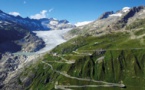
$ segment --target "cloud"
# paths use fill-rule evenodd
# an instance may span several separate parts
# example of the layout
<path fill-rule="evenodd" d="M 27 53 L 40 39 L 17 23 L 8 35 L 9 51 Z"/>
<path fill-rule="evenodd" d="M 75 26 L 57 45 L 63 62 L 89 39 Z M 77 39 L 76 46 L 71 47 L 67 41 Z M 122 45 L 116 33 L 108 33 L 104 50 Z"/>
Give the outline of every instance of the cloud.
<path fill-rule="evenodd" d="M 55 9 L 52 8 L 48 10 L 50 11 L 48 12 L 51 12 Z"/>
<path fill-rule="evenodd" d="M 85 21 L 83 22 L 78 22 L 75 24 L 78 28 L 78 26 L 82 26 L 90 23 L 94 21 Z"/>
<path fill-rule="evenodd" d="M 9 14 L 14 16 L 18 16 L 19 15 L 20 17 L 20 13 L 18 12 L 10 12 Z"/>
<path fill-rule="evenodd" d="M 28 2 L 25 1 L 22 3 L 26 4 Z"/>
<path fill-rule="evenodd" d="M 30 16 L 31 19 L 37 19 L 46 18 L 47 16 L 47 10 L 42 10 L 40 13 L 33 15 Z"/>

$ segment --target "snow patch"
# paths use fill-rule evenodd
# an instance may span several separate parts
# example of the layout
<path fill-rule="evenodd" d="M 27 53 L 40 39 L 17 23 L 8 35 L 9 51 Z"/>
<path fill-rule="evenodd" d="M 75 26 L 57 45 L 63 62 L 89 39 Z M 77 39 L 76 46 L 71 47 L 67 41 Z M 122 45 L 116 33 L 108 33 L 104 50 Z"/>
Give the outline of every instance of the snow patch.
<path fill-rule="evenodd" d="M 117 17 L 121 17 L 123 15 L 121 13 L 118 13 L 109 15 L 110 17 L 114 16 Z"/>
<path fill-rule="evenodd" d="M 94 21 L 85 21 L 83 22 L 78 22 L 75 24 L 77 27 L 86 25 Z"/>
<path fill-rule="evenodd" d="M 123 14 L 120 12 L 114 14 L 108 15 L 112 17 L 113 16 L 117 17 L 121 17 Z M 129 7 L 124 7 L 122 10 L 122 12 L 129 12 L 131 8 Z"/>
<path fill-rule="evenodd" d="M 66 41 L 63 37 L 63 35 L 67 32 L 71 30 L 72 29 L 66 29 L 62 30 L 57 30 L 43 31 L 34 31 L 32 32 L 36 33 L 37 36 L 41 38 L 42 38 L 46 45 L 44 48 L 37 52 L 35 53 L 39 53 L 38 54 L 46 52 L 52 49 L 58 45 L 64 42 L 66 42 Z"/>
<path fill-rule="evenodd" d="M 121 10 L 124 12 L 126 12 L 130 11 L 130 7 L 125 7 Z"/>
<path fill-rule="evenodd" d="M 57 25 L 58 23 L 58 21 L 50 21 L 50 24 L 53 25 Z"/>

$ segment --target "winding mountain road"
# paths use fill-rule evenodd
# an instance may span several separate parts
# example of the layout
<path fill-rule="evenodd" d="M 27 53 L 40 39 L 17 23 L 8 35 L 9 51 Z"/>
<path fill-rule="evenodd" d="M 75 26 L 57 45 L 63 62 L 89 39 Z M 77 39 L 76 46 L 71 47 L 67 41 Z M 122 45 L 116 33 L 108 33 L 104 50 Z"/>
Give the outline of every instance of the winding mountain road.
<path fill-rule="evenodd" d="M 51 68 L 51 70 L 55 72 L 68 78 L 75 79 L 81 81 L 87 81 L 96 83 L 105 84 L 103 85 L 59 85 L 55 84 L 55 89 L 65 89 L 66 90 L 66 88 L 71 88 L 71 87 L 75 88 L 86 87 L 118 87 L 123 88 L 126 86 L 124 84 L 112 83 L 107 82 L 103 81 L 97 81 L 92 79 L 82 78 L 75 77 L 68 75 L 68 74 L 54 69 L 52 65 L 43 61 L 41 62 L 47 65 Z"/>

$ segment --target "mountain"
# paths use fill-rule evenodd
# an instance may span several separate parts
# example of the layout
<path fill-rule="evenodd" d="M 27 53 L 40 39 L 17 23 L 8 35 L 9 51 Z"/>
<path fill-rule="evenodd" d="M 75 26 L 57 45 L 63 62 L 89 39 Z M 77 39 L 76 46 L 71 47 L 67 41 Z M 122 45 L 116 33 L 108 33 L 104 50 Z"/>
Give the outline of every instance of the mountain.
<path fill-rule="evenodd" d="M 62 29 L 71 28 L 75 27 L 75 26 L 71 24 L 66 20 L 56 20 L 51 18 L 49 19 L 46 18 L 38 20 L 36 19 L 30 19 L 29 17 L 25 18 L 20 17 L 22 16 L 16 16 L 10 15 L 2 11 L 0 11 L 0 21 L 5 21 L 15 23 L 29 30 L 47 30 Z"/>
<path fill-rule="evenodd" d="M 34 33 L 31 31 L 36 30 L 50 30 L 55 29 L 60 30 L 62 29 L 75 27 L 74 25 L 68 24 L 70 23 L 66 20 L 64 20 L 48 19 L 47 18 L 38 20 L 28 18 L 23 18 L 19 16 L 13 16 L 3 12 L 4 11 L 0 11 L 0 89 L 2 88 L 5 82 L 11 78 L 11 73 L 16 73 L 19 68 L 20 70 L 20 67 L 23 67 L 26 62 L 29 61 L 33 60 L 35 55 L 31 57 L 27 56 L 30 53 L 35 53 L 46 46 L 48 44 L 46 43 Z M 53 45 L 50 45 L 51 48 L 53 48 Z M 17 53 L 20 55 L 15 55 L 15 53 Z M 57 43 L 55 43 L 55 44 L 59 43 L 59 39 Z M 64 31 L 59 31 L 60 33 Z M 61 36 L 62 40 L 64 39 Z M 28 62 L 27 64 L 25 65 L 28 65 Z M 30 61 L 29 63 L 30 64 Z"/>
<path fill-rule="evenodd" d="M 44 42 L 34 34 L 25 28 L 24 29 L 21 25 L 11 22 L 4 20 L 6 21 L 2 20 L 4 21 L 0 21 L 0 51 L 1 53 L 8 52 L 26 51 L 30 51 L 31 52 L 36 51 L 42 48 L 43 46 L 44 48 Z"/>
<path fill-rule="evenodd" d="M 100 18 L 93 22 L 87 25 L 82 27 L 78 27 L 72 30 L 65 36 L 62 36 L 68 38 L 68 35 L 72 35 L 70 40 L 57 46 L 52 50 L 48 52 L 40 58 L 36 57 L 35 60 L 39 60 L 38 61 L 21 69 L 22 71 L 18 73 L 14 76 L 2 86 L 2 90 L 10 90 L 14 88 L 18 90 L 36 90 L 34 89 L 43 90 L 72 90 L 97 90 L 95 89 L 102 90 L 135 90 L 139 89 L 140 90 L 144 90 L 144 86 L 145 80 L 144 78 L 145 74 L 145 59 L 144 61 L 145 55 L 145 13 L 145 6 L 140 6 L 131 8 L 126 7 L 120 10 L 115 13 L 111 14 L 107 17 L 100 19 Z M 6 57 L 0 56 L 4 58 Z"/>
<path fill-rule="evenodd" d="M 60 30 L 69 28 L 73 28 L 76 26 L 71 24 L 70 25 L 69 21 L 65 20 L 58 20 L 53 18 L 47 19 L 49 18 L 44 18 L 39 20 L 41 23 L 43 27 L 47 29 L 48 28 L 52 30 Z"/>
<path fill-rule="evenodd" d="M 40 29 L 44 30 L 46 29 L 40 24 L 42 23 L 37 20 L 32 19 L 28 18 L 23 18 L 19 16 L 15 16 L 11 15 L 8 14 L 3 12 L 2 10 L 0 13 L 0 21 L 5 21 L 15 23 L 22 26 L 22 27 L 26 28 L 30 30 L 42 30 Z"/>
<path fill-rule="evenodd" d="M 26 29 L 28 28 L 25 28 L 18 24 L 7 20 L 1 19 L 0 22 L 0 89 L 3 86 L 4 82 L 7 78 L 10 72 L 12 72 L 16 71 L 18 67 L 24 63 L 27 59 L 27 57 L 23 55 L 21 56 L 14 56 L 13 53 L 20 52 L 35 52 L 43 48 L 45 45 L 44 41 L 29 30 Z"/>
<path fill-rule="evenodd" d="M 132 23 L 133 22 L 137 19 L 141 19 L 145 18 L 145 7 L 143 6 L 137 6 L 139 7 L 134 7 L 132 8 L 126 7 L 121 10 L 118 11 L 114 13 L 112 12 L 108 12 L 102 15 L 101 16 L 100 18 L 96 20 L 92 23 L 89 24 L 82 27 L 73 28 L 75 29 L 71 31 L 67 34 L 66 35 L 67 38 L 69 38 L 73 37 L 77 35 L 83 35 L 87 34 L 92 35 L 101 35 L 109 32 L 118 30 L 125 29 L 125 27 Z"/>

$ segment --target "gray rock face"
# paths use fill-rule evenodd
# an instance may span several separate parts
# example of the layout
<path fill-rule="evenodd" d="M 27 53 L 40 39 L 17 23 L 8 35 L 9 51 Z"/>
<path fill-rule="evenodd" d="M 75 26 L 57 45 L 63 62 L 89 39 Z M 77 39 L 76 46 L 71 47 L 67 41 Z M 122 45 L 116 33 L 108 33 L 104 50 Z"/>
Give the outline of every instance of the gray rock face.
<path fill-rule="evenodd" d="M 21 46 L 21 51 L 26 52 L 35 52 L 39 50 L 45 46 L 45 44 L 43 40 L 39 38 L 34 34 L 28 33 L 30 34 L 28 34 L 23 38 L 19 40 L 15 41 L 16 44 L 20 46 Z"/>
<path fill-rule="evenodd" d="M 4 82 L 8 76 L 8 74 L 16 70 L 18 67 L 20 63 L 24 62 L 25 59 L 26 61 L 26 56 L 14 56 L 13 54 L 9 53 L 4 53 L 6 54 L 1 54 L 2 57 L 0 59 L 0 87 L 1 89 L 4 85 Z"/>
<path fill-rule="evenodd" d="M 142 6 L 138 6 L 140 7 L 134 7 L 121 19 L 126 20 L 127 20 L 132 17 L 137 13 L 141 11 L 141 10 L 145 8 Z"/>
<path fill-rule="evenodd" d="M 127 25 L 133 22 L 137 19 L 140 19 L 145 18 L 145 16 L 143 16 L 145 14 L 144 9 L 145 11 L 145 6 L 137 6 L 139 7 L 134 7 L 130 9 L 127 13 L 123 13 L 122 17 L 120 17 L 120 19 L 113 24 L 112 27 L 114 29 L 118 29 L 118 30 L 125 27 Z M 142 13 L 143 15 L 141 15 Z"/>
<path fill-rule="evenodd" d="M 7 52 L 11 52 L 14 53 L 12 52 L 22 51 L 26 51 L 33 52 L 38 50 L 44 47 L 45 45 L 45 44 L 42 39 L 38 38 L 35 34 L 25 28 L 21 27 L 21 26 L 14 23 L 12 23 L 5 21 L 1 21 L 0 24 L 0 52 L 3 53 Z"/>
<path fill-rule="evenodd" d="M 37 61 L 40 60 L 41 56 L 43 56 L 43 54 L 37 54 L 27 55 L 27 53 L 23 54 L 25 53 L 13 53 L 15 54 L 7 53 L 4 54 L 1 54 L 0 65 L 1 66 L 0 69 L 0 90 L 14 90 L 12 89 L 19 90 L 23 90 L 27 89 L 24 87 L 28 87 L 28 84 L 29 86 L 32 80 L 32 78 L 30 78 L 35 76 L 34 73 L 27 73 L 28 75 L 28 77 L 20 77 L 20 76 L 24 70 L 28 67 L 33 64 L 36 64 Z M 23 84 L 21 83 L 22 81 L 23 83 Z"/>

